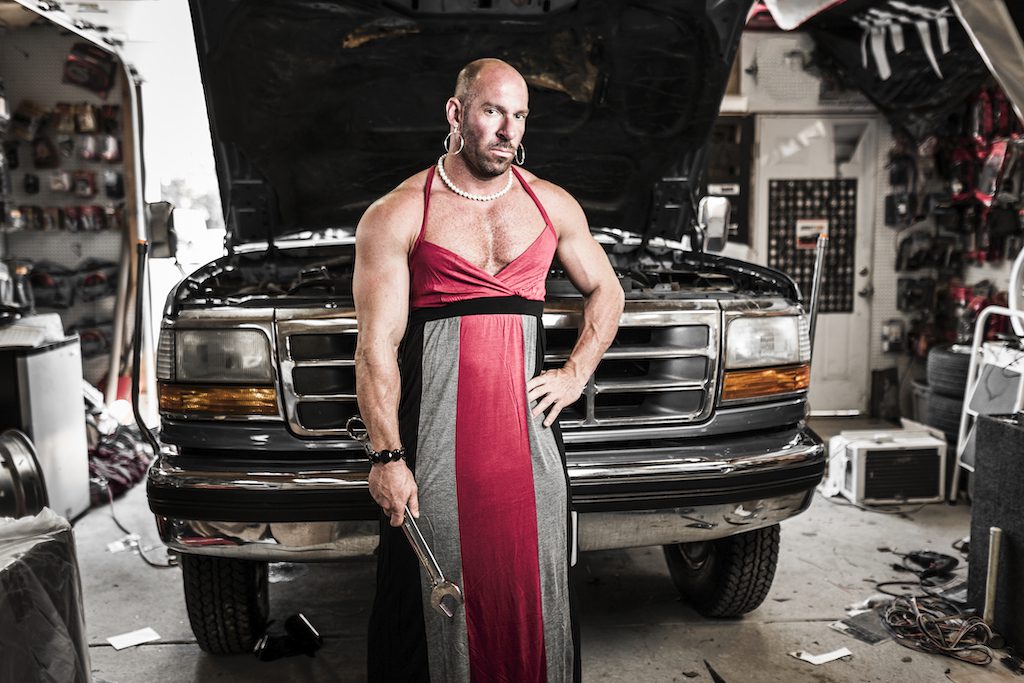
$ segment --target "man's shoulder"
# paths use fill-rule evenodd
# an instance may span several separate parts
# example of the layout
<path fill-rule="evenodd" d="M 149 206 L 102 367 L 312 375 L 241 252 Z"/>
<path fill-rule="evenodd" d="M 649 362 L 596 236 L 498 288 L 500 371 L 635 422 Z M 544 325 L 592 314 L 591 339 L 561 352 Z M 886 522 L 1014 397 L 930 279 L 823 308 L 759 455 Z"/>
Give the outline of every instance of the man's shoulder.
<path fill-rule="evenodd" d="M 574 213 L 581 210 L 578 201 L 566 190 L 555 183 L 543 179 L 529 171 L 521 168 L 518 171 L 545 208 L 552 215 L 566 211 Z"/>

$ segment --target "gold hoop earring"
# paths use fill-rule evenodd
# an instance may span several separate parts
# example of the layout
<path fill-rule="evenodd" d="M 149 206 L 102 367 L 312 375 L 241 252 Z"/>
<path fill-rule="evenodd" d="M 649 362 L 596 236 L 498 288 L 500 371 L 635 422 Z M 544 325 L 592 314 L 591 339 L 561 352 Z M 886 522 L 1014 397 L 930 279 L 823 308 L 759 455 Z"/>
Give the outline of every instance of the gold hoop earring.
<path fill-rule="evenodd" d="M 524 164 L 526 156 L 526 151 L 524 145 L 520 144 L 516 152 L 515 161 L 518 165 L 522 166 Z"/>
<path fill-rule="evenodd" d="M 453 132 L 449 132 L 446 136 L 443 142 L 443 147 L 446 153 L 451 153 L 453 156 L 461 153 L 465 144 L 465 140 L 462 134 L 455 131 L 459 138 L 459 146 L 457 151 L 450 152 L 450 141 L 453 134 Z"/>

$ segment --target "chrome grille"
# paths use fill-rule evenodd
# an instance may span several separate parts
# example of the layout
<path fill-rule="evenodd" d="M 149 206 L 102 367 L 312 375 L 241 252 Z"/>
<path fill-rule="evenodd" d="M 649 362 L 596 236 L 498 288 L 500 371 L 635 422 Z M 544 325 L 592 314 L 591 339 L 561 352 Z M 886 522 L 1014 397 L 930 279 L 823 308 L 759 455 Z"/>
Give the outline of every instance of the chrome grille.
<path fill-rule="evenodd" d="M 684 424 L 707 419 L 713 408 L 718 368 L 720 313 L 715 302 L 672 302 L 663 304 L 648 302 L 626 309 L 615 341 L 606 354 L 579 401 L 563 411 L 559 422 L 565 428 L 586 427 L 633 426 L 648 424 Z M 297 435 L 334 437 L 343 434 L 346 420 L 357 412 L 354 366 L 356 327 L 354 316 L 327 313 L 295 310 L 282 320 L 280 310 L 277 324 L 283 397 L 290 426 Z M 546 333 L 545 367 L 557 367 L 566 361 L 576 340 L 580 316 L 577 310 L 548 309 L 543 316 Z"/>
<path fill-rule="evenodd" d="M 314 312 L 288 312 L 296 316 L 306 313 L 303 318 L 281 319 L 281 311 L 277 326 L 283 396 L 290 428 L 297 434 L 307 436 L 342 436 L 348 418 L 358 413 L 356 398 L 354 356 L 356 344 L 356 328 L 354 316 L 316 318 Z"/>
<path fill-rule="evenodd" d="M 714 302 L 686 302 L 683 311 L 679 301 L 663 306 L 649 302 L 628 307 L 621 318 L 619 331 L 579 400 L 563 411 L 559 422 L 564 428 L 583 427 L 633 426 L 649 424 L 676 424 L 694 422 L 707 418 L 713 409 L 718 361 L 719 335 L 719 312 Z M 545 313 L 546 342 L 545 367 L 557 367 L 566 360 L 575 342 L 579 316 L 574 312 L 556 313 Z"/>

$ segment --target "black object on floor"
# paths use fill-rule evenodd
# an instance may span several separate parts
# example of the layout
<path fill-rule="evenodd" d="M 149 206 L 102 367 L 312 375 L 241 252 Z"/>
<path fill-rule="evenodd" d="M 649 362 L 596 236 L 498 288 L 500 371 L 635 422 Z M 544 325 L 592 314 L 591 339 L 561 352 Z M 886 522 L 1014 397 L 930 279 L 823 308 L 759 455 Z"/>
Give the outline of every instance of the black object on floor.
<path fill-rule="evenodd" d="M 304 654 L 311 657 L 323 646 L 323 638 L 303 614 L 299 613 L 286 618 L 284 625 L 286 635 L 266 633 L 258 640 L 253 652 L 256 657 L 262 661 L 272 661 L 280 658 Z"/>
<path fill-rule="evenodd" d="M 981 611 L 984 604 L 989 548 L 989 529 L 994 526 L 1003 529 L 994 619 L 994 629 L 1004 636 L 1007 643 L 1019 650 L 1024 648 L 1024 592 L 1019 588 L 1024 581 L 1024 422 L 1020 418 L 980 416 L 977 422 L 977 443 L 975 463 L 969 566 L 969 604 Z"/>

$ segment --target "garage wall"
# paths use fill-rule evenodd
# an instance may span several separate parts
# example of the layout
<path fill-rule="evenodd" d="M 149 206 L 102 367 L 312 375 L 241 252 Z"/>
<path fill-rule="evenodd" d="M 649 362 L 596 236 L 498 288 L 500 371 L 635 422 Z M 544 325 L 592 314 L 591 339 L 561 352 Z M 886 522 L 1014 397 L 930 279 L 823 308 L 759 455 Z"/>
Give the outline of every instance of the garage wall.
<path fill-rule="evenodd" d="M 53 25 L 43 24 L 7 32 L 0 41 L 0 74 L 3 78 L 9 105 L 13 113 L 22 100 L 29 99 L 44 108 L 52 108 L 58 102 L 90 102 L 97 105 L 122 103 L 121 78 L 115 78 L 115 85 L 105 98 L 82 87 L 62 83 L 63 66 L 71 47 L 82 40 L 74 35 L 65 34 Z M 72 269 L 91 257 L 119 263 L 122 232 L 113 230 L 95 232 L 33 231 L 26 230 L 2 234 L 4 256 L 30 259 L 34 262 L 47 260 Z M 20 144 L 20 167 L 11 172 L 13 190 L 12 203 L 18 205 L 58 206 L 92 204 L 112 207 L 124 201 L 107 199 L 103 193 L 101 170 L 114 169 L 123 172 L 123 164 L 80 159 L 76 148 L 74 156 L 68 159 L 61 157 L 59 169 L 72 173 L 80 168 L 97 172 L 97 195 L 89 198 L 49 191 L 49 170 L 36 170 L 33 165 L 29 143 Z M 88 302 L 77 300 L 69 309 L 51 309 L 39 308 L 40 312 L 59 312 L 66 331 L 91 320 L 99 322 L 113 320 L 115 296 L 107 296 Z M 95 385 L 109 368 L 109 353 L 83 359 L 84 377 Z M 35 173 L 39 176 L 41 192 L 30 196 L 22 190 L 25 172 Z M 126 119 L 123 109 L 120 122 L 123 131 Z"/>
<path fill-rule="evenodd" d="M 901 374 L 905 364 L 899 354 L 887 354 L 882 351 L 881 330 L 886 319 L 906 317 L 896 309 L 896 286 L 897 274 L 895 270 L 894 231 L 884 224 L 884 197 L 891 191 L 886 170 L 892 139 L 891 130 L 885 120 L 860 93 L 823 91 L 823 85 L 813 66 L 813 41 L 805 33 L 750 33 L 744 34 L 740 47 L 741 93 L 746 111 L 756 114 L 840 115 L 847 114 L 870 117 L 876 120 L 878 133 L 876 149 L 877 168 L 872 236 L 872 262 L 871 285 L 874 290 L 871 302 L 869 371 L 900 366 Z M 755 250 L 734 249 L 732 253 L 759 263 L 766 263 L 766 255 Z M 752 245 L 764 244 L 764 221 L 758 218 L 752 228 L 755 233 L 761 231 L 762 235 L 753 237 Z M 758 172 L 757 158 L 759 153 L 755 152 L 754 175 Z"/>
<path fill-rule="evenodd" d="M 895 271 L 896 247 L 907 231 L 898 232 L 884 224 L 884 197 L 893 191 L 888 182 L 889 151 L 893 143 L 892 130 L 884 119 L 860 93 L 830 92 L 824 89 L 813 64 L 813 40 L 804 33 L 750 32 L 743 35 L 739 55 L 740 97 L 729 99 L 730 111 L 759 114 L 856 114 L 876 117 L 878 122 L 876 198 L 873 233 L 871 282 L 874 290 L 871 305 L 869 372 L 896 368 L 903 415 L 911 414 L 913 379 L 923 376 L 923 362 L 911 359 L 906 353 L 887 353 L 882 350 L 882 328 L 889 319 L 902 320 L 907 331 L 915 315 L 897 310 L 897 280 L 909 274 Z M 981 266 L 968 266 L 964 273 L 964 283 L 973 284 L 985 279 L 998 283 L 999 289 L 1006 289 L 1011 265 L 1009 260 Z M 756 245 L 766 243 L 763 232 L 766 228 L 762 219 L 756 217 L 752 226 L 752 248 L 731 244 L 726 254 L 760 263 L 766 263 L 766 255 L 758 252 Z M 930 229 L 927 220 L 913 229 Z M 753 174 L 758 172 L 757 155 L 755 150 Z M 916 275 L 927 275 L 927 270 Z"/>

